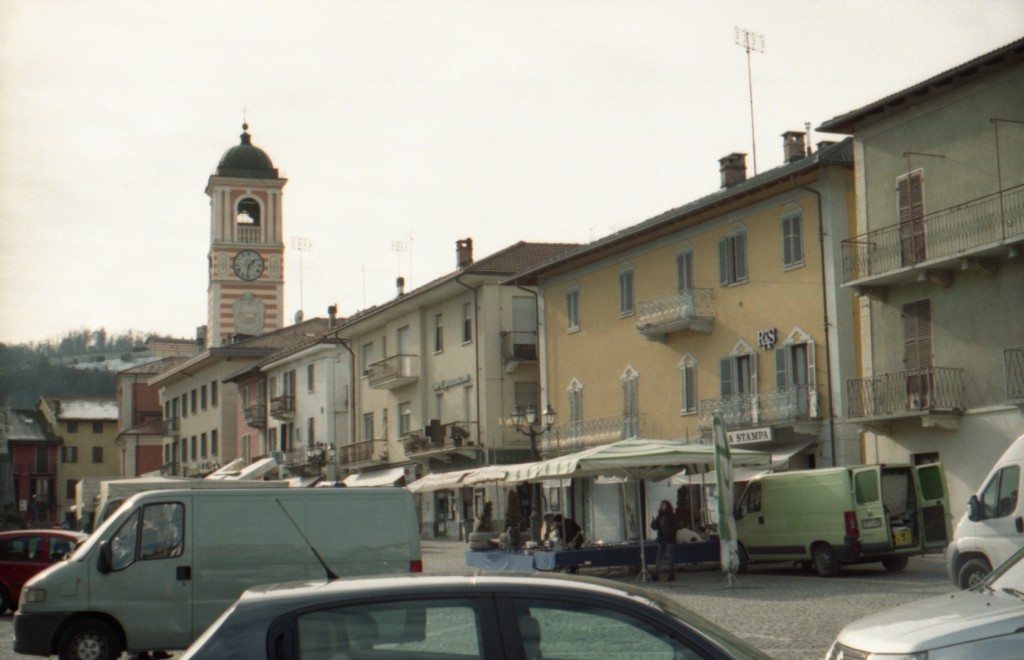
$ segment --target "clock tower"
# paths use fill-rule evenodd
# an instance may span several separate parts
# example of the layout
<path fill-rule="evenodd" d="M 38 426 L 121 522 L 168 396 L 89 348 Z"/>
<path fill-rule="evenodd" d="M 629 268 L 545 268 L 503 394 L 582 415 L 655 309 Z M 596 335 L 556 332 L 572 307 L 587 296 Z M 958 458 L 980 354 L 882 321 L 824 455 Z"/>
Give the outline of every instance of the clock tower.
<path fill-rule="evenodd" d="M 287 180 L 280 177 L 269 156 L 261 149 L 252 144 L 247 124 L 243 124 L 240 143 L 226 151 L 208 182 L 205 193 L 210 197 L 211 215 L 209 266 L 207 345 L 212 347 L 230 343 L 235 336 L 254 336 L 283 327 L 284 250 L 282 220 L 282 192 Z"/>

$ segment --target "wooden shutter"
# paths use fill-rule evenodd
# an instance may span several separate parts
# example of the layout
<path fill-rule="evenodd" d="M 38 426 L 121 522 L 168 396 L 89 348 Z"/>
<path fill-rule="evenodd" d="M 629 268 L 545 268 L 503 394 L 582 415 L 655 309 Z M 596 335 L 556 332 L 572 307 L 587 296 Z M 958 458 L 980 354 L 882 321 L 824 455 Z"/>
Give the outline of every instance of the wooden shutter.
<path fill-rule="evenodd" d="M 742 233 L 733 237 L 734 249 L 735 271 L 735 282 L 745 282 L 747 279 L 747 262 L 746 239 L 746 234 Z"/>
<path fill-rule="evenodd" d="M 789 358 L 789 347 L 786 346 L 775 349 L 775 362 L 776 384 L 777 389 L 781 390 L 785 388 L 790 384 L 788 360 Z"/>
<path fill-rule="evenodd" d="M 720 392 L 722 397 L 732 396 L 733 392 L 733 360 L 730 358 L 724 358 L 720 360 Z"/>
<path fill-rule="evenodd" d="M 731 254 L 727 238 L 719 241 L 718 245 L 719 259 L 719 279 L 720 285 L 725 286 L 730 283 L 730 273 L 732 269 L 730 268 Z"/>
<path fill-rule="evenodd" d="M 902 265 L 912 265 L 920 262 L 926 259 L 924 228 L 923 178 L 921 170 L 917 170 L 900 177 L 897 181 L 897 199 Z"/>
<path fill-rule="evenodd" d="M 680 293 L 689 293 L 693 291 L 693 262 L 692 257 L 693 253 L 688 251 L 677 255 L 677 291 Z"/>
<path fill-rule="evenodd" d="M 903 305 L 903 316 L 905 351 L 905 366 L 908 371 L 928 369 L 932 368 L 932 348 L 931 325 L 930 300 L 923 300 Z"/>
<path fill-rule="evenodd" d="M 784 266 L 787 267 L 798 265 L 803 262 L 802 243 L 802 215 L 794 215 L 783 218 L 782 230 L 783 232 L 783 256 Z"/>

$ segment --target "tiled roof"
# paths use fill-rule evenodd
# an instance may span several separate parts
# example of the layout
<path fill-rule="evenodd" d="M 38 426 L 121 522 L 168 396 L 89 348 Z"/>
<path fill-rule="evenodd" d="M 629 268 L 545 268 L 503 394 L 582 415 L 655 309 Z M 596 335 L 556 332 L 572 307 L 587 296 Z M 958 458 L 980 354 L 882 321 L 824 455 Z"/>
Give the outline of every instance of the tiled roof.
<path fill-rule="evenodd" d="M 146 363 L 118 372 L 119 374 L 132 375 L 154 375 L 162 372 L 184 362 L 190 358 L 183 356 L 177 356 L 173 357 L 168 357 L 158 360 Z"/>
<path fill-rule="evenodd" d="M 848 134 L 853 132 L 856 125 L 873 116 L 882 114 L 888 111 L 900 109 L 934 91 L 946 91 L 950 85 L 988 73 L 992 67 L 1017 63 L 1024 59 L 1024 39 L 1021 39 L 973 59 L 919 83 L 855 110 L 826 121 L 815 130 L 819 131 Z"/>
<path fill-rule="evenodd" d="M 8 427 L 5 434 L 8 440 L 19 441 L 57 441 L 56 437 L 46 431 L 47 426 L 41 413 L 35 410 L 15 409 L 10 411 Z"/>

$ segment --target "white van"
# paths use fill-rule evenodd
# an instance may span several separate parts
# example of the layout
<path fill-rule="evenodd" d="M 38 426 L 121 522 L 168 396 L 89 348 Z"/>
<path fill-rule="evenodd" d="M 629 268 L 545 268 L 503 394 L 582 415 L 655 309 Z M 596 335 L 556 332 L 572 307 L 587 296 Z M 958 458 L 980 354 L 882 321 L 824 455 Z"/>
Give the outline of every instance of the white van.
<path fill-rule="evenodd" d="M 823 577 L 837 576 L 842 564 L 881 562 L 888 570 L 897 571 L 906 567 L 910 556 L 943 549 L 951 536 L 944 471 L 941 464 L 919 465 L 867 465 L 783 472 L 758 476 L 749 482 L 736 508 L 737 533 L 741 551 L 741 561 L 795 561 L 803 563 Z"/>
<path fill-rule="evenodd" d="M 47 656 L 57 653 L 61 659 L 93 658 L 114 660 L 121 652 L 183 650 L 246 589 L 257 585 L 298 580 L 324 580 L 354 576 L 419 573 L 422 569 L 418 524 L 412 494 L 404 489 L 274 488 L 266 489 L 150 491 L 132 497 L 67 560 L 41 572 L 24 586 L 15 626 L 15 653 Z"/>
<path fill-rule="evenodd" d="M 1024 503 L 1019 496 L 1024 468 L 1024 436 L 1020 436 L 1002 455 L 983 482 L 978 492 L 968 500 L 968 509 L 956 527 L 952 541 L 946 549 L 947 571 L 954 584 L 963 589 L 973 586 L 1017 551 L 1024 546 Z"/>

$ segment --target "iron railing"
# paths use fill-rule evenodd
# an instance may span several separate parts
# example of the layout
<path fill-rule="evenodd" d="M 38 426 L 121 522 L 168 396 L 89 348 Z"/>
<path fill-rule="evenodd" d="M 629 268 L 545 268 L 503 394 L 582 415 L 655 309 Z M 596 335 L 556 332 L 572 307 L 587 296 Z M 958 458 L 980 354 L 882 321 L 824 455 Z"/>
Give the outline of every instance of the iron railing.
<path fill-rule="evenodd" d="M 643 413 L 630 416 L 622 415 L 588 419 L 557 425 L 538 438 L 538 448 L 542 454 L 557 455 L 606 444 L 627 438 L 642 436 L 649 432 L 648 416 Z"/>
<path fill-rule="evenodd" d="M 294 395 L 281 395 L 270 399 L 270 412 L 272 416 L 278 419 L 288 420 L 293 418 L 295 411 L 295 399 Z"/>
<path fill-rule="evenodd" d="M 1024 402 L 1024 347 L 1004 350 L 1004 362 L 1006 381 L 1006 395 L 1008 400 L 1015 402 Z"/>
<path fill-rule="evenodd" d="M 867 378 L 848 380 L 848 410 L 851 418 L 868 418 L 897 417 L 911 413 L 939 411 L 947 412 L 962 411 L 965 407 L 965 389 L 962 369 L 956 368 L 934 367 L 929 369 L 911 370 L 882 374 Z"/>
<path fill-rule="evenodd" d="M 920 221 L 920 227 L 911 228 L 908 223 L 899 223 L 865 233 L 842 243 L 844 283 L 882 275 L 926 261 L 962 257 L 974 250 L 996 244 L 1020 240 L 1024 235 L 1024 184 L 925 215 Z"/>
<path fill-rule="evenodd" d="M 478 445 L 479 431 L 477 422 L 459 421 L 438 425 L 434 431 L 431 427 L 401 437 L 406 454 L 410 455 L 428 451 L 456 449 Z"/>
<path fill-rule="evenodd" d="M 253 428 L 262 428 L 266 426 L 266 405 L 261 403 L 259 404 L 249 405 L 244 408 L 244 418 L 247 425 Z"/>
<path fill-rule="evenodd" d="M 368 462 L 372 461 L 377 462 L 387 462 L 388 458 L 388 443 L 386 438 L 377 438 L 369 440 L 360 441 L 345 445 L 340 446 L 340 465 L 349 465 Z"/>
<path fill-rule="evenodd" d="M 819 403 L 817 390 L 807 385 L 796 385 L 762 392 L 738 394 L 714 399 L 701 400 L 699 404 L 699 427 L 703 432 L 712 429 L 712 417 L 715 412 L 720 413 L 724 424 L 727 429 L 747 428 L 760 425 L 784 424 L 819 419 Z"/>
<path fill-rule="evenodd" d="M 712 301 L 712 291 L 708 289 L 697 289 L 687 292 L 681 292 L 638 303 L 637 328 L 643 334 L 662 334 L 688 328 L 708 332 L 715 317 L 715 311 Z"/>

